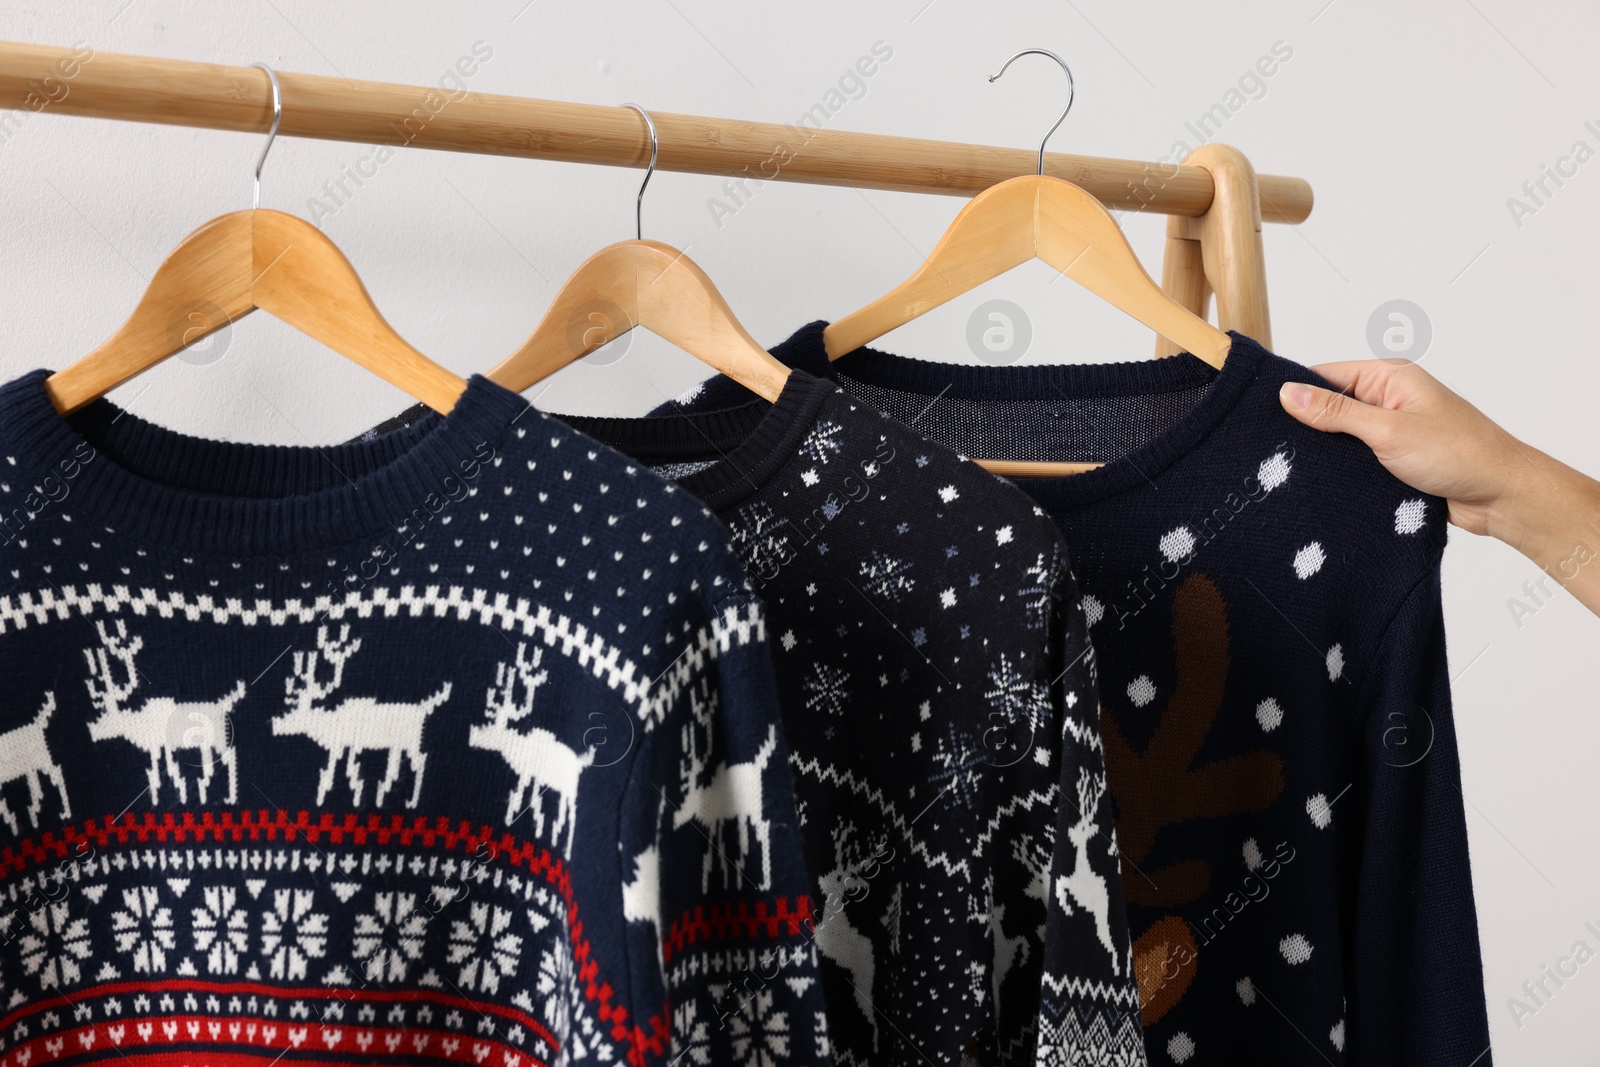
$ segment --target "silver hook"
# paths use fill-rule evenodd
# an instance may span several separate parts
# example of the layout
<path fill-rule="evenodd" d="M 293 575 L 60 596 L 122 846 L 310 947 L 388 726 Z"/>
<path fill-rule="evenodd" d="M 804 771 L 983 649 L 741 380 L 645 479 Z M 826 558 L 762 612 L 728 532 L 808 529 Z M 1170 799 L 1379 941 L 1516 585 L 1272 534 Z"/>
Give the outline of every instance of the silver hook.
<path fill-rule="evenodd" d="M 656 167 L 658 148 L 658 134 L 650 115 L 639 105 L 632 103 L 618 105 L 637 111 L 644 119 L 649 131 L 651 142 L 651 152 L 646 174 L 639 188 L 636 200 L 636 239 L 642 239 L 642 200 L 645 190 Z"/>
<path fill-rule="evenodd" d="M 250 65 L 267 71 L 271 84 L 273 107 L 273 119 L 266 142 L 255 165 L 254 178 L 253 208 L 258 210 L 260 201 L 260 184 L 262 168 L 278 131 L 282 116 L 282 106 L 281 89 L 278 77 L 272 68 L 263 63 L 256 62 Z"/>
<path fill-rule="evenodd" d="M 1029 54 L 1037 54 L 1047 56 L 1060 65 L 1066 75 L 1068 83 L 1068 99 L 1066 107 L 1056 121 L 1050 128 L 1041 142 L 1038 154 L 1038 174 L 1042 176 L 1046 144 L 1070 111 L 1075 95 L 1075 88 L 1071 71 L 1066 62 L 1056 53 L 1043 49 L 1025 49 L 1014 54 L 997 73 L 987 78 L 990 83 L 996 81 L 1016 59 Z"/>

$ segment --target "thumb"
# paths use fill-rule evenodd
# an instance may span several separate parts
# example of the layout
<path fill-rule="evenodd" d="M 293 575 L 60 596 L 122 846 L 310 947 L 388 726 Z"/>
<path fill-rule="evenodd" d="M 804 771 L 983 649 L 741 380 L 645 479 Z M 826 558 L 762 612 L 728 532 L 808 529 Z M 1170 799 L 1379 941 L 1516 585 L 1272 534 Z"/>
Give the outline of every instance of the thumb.
<path fill-rule="evenodd" d="M 1388 420 L 1398 416 L 1397 412 L 1367 404 L 1347 394 L 1297 382 L 1287 382 L 1280 388 L 1280 403 L 1289 414 L 1307 426 L 1326 432 L 1346 432 L 1374 447 L 1377 436 L 1385 429 Z"/>

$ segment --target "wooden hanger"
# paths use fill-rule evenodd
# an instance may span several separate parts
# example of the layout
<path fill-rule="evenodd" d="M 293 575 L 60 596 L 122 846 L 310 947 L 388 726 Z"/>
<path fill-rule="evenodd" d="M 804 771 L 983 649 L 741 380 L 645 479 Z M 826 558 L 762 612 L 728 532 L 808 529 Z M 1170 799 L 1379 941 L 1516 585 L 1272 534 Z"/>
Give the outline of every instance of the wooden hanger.
<path fill-rule="evenodd" d="M 58 413 L 66 415 L 252 310 L 262 309 L 361 365 L 439 412 L 449 412 L 467 384 L 405 342 L 380 314 L 350 262 L 318 228 L 299 217 L 259 208 L 260 170 L 277 132 L 282 113 L 280 85 L 272 69 L 266 69 L 273 86 L 274 120 L 256 167 L 254 208 L 220 216 L 191 233 L 161 264 L 132 314 L 112 336 L 86 356 L 46 378 L 45 387 Z"/>
<path fill-rule="evenodd" d="M 517 393 L 636 327 L 644 327 L 767 400 L 776 402 L 791 369 L 762 348 L 739 322 L 708 276 L 686 255 L 662 243 L 642 238 L 642 196 L 656 165 L 658 139 L 653 120 L 639 105 L 625 104 L 643 115 L 651 137 L 650 161 L 636 200 L 636 239 L 613 244 L 592 255 L 566 281 L 531 336 L 514 353 L 490 371 L 488 378 Z"/>
<path fill-rule="evenodd" d="M 1162 290 L 1148 275 L 1114 219 L 1096 197 L 1065 180 L 1043 175 L 1044 145 L 1072 107 L 1072 74 L 1060 57 L 1039 48 L 1016 52 L 990 81 L 996 80 L 1020 55 L 1043 54 L 1058 61 L 1068 76 L 1070 101 L 1039 147 L 1039 174 L 1009 179 L 980 193 L 964 207 L 918 270 L 889 293 L 826 327 L 823 335 L 828 358 L 835 360 L 1022 263 L 1037 258 L 1212 366 L 1221 369 L 1232 342 L 1228 334 L 1191 312 Z M 986 469 L 1005 476 L 1054 476 L 1096 469 L 1101 463 L 977 460 Z"/>

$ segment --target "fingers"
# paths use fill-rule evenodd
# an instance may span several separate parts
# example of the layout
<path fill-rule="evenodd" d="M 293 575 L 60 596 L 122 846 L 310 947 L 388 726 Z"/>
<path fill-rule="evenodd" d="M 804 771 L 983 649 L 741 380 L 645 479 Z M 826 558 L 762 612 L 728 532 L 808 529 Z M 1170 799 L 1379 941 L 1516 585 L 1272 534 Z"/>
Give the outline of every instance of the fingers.
<path fill-rule="evenodd" d="M 1386 393 L 1397 374 L 1414 365 L 1409 363 L 1394 363 L 1377 360 L 1354 360 L 1319 364 L 1310 368 L 1326 379 L 1338 389 L 1367 404 L 1385 406 Z"/>
<path fill-rule="evenodd" d="M 1376 449 L 1391 420 L 1400 417 L 1399 413 L 1374 406 L 1349 395 L 1302 383 L 1288 382 L 1280 388 L 1280 403 L 1289 414 L 1307 426 L 1326 432 L 1342 432 L 1351 434 Z"/>

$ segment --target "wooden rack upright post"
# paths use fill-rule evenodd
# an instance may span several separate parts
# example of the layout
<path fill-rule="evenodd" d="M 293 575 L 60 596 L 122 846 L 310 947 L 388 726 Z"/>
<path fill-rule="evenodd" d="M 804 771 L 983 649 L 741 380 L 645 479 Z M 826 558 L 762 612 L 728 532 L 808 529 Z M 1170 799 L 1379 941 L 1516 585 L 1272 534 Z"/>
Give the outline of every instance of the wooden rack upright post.
<path fill-rule="evenodd" d="M 1207 144 L 1181 164 L 1161 164 L 1047 152 L 1044 171 L 1079 184 L 1111 208 L 1170 215 L 1162 281 L 1166 289 L 1203 318 L 1215 292 L 1219 324 L 1271 345 L 1260 227 L 1262 222 L 1299 223 L 1309 215 L 1314 199 L 1304 179 L 1256 174 L 1241 152 L 1225 146 Z M 283 108 L 279 135 L 642 168 L 650 155 L 640 116 L 628 109 L 279 71 Z M 1035 171 L 1036 151 L 651 111 L 659 136 L 658 170 L 969 197 L 1002 180 Z M 269 80 L 260 69 L 0 41 L 0 108 L 265 134 L 273 118 Z M 0 115 L 0 135 L 11 129 Z"/>

